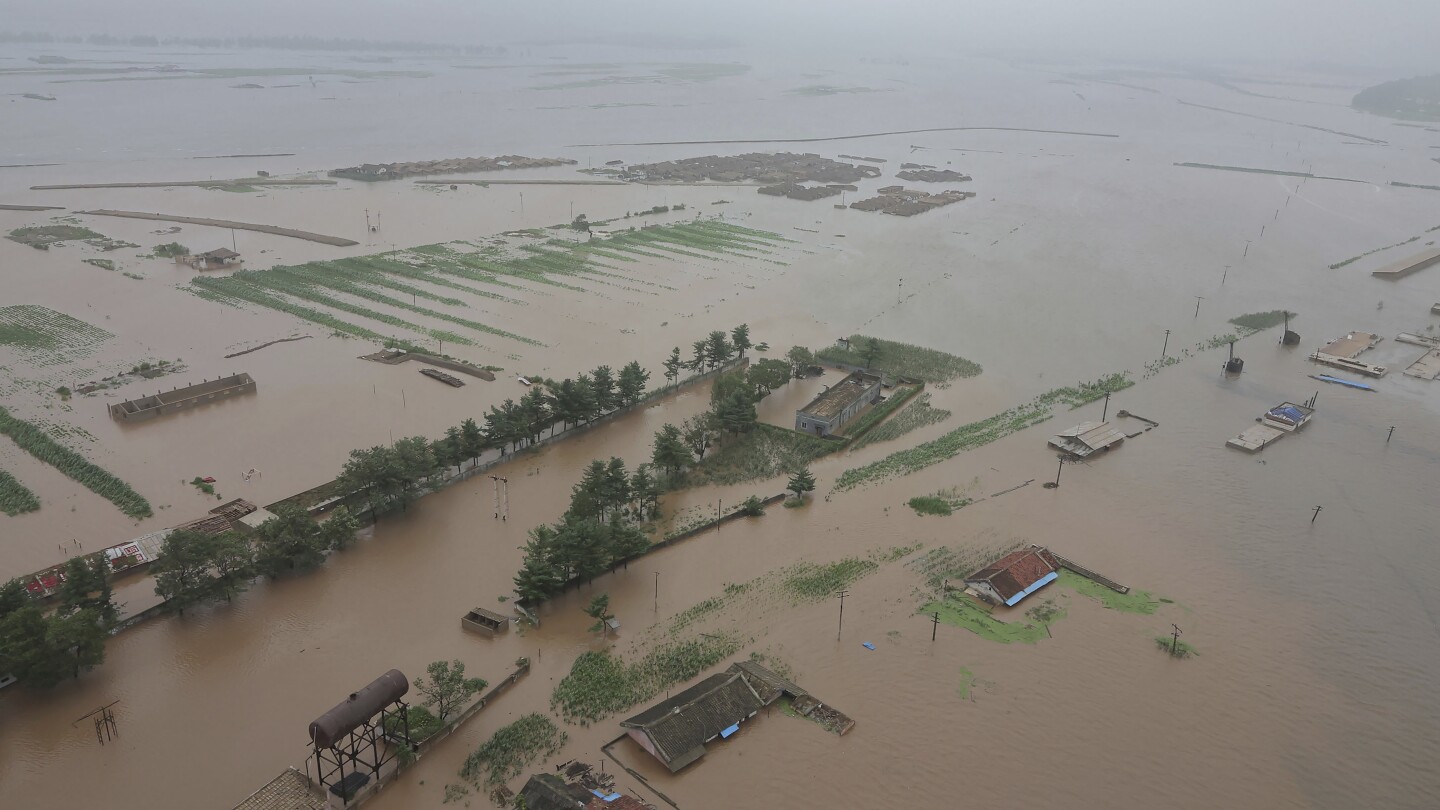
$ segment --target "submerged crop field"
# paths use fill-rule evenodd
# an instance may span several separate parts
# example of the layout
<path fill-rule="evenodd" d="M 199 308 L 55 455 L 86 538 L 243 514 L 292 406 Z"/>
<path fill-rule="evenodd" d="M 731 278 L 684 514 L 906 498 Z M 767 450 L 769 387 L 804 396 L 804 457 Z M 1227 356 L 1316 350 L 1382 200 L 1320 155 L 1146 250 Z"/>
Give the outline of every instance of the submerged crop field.
<path fill-rule="evenodd" d="M 439 243 L 384 253 L 192 279 L 189 291 L 205 299 L 237 306 L 247 304 L 277 310 L 344 334 L 369 340 L 387 340 L 409 348 L 414 346 L 381 330 L 396 330 L 415 337 L 474 347 L 483 336 L 539 346 L 539 339 L 502 329 L 455 311 L 472 309 L 471 299 L 486 299 L 510 305 L 525 306 L 513 293 L 527 290 L 525 281 L 586 294 L 599 294 L 580 283 L 616 287 L 632 292 L 651 294 L 644 286 L 668 287 L 627 276 L 621 266 L 642 256 L 662 259 L 678 257 L 713 259 L 724 256 L 753 257 L 769 253 L 771 247 L 785 240 L 775 234 L 712 220 L 680 223 L 619 233 L 607 239 L 576 243 L 555 239 L 523 245 L 508 253 L 495 246 L 461 242 Z"/>
<path fill-rule="evenodd" d="M 151 516 L 153 512 L 149 502 L 123 481 L 91 462 L 75 451 L 60 444 L 35 425 L 12 416 L 4 407 L 0 405 L 0 434 L 8 435 L 22 449 L 39 460 L 53 466 L 68 477 L 100 496 L 109 500 L 129 516 L 137 519 Z"/>
<path fill-rule="evenodd" d="M 113 337 L 111 333 L 51 309 L 34 305 L 0 306 L 0 346 L 11 347 L 31 365 L 44 366 L 60 364 L 88 353 L 101 343 Z"/>
<path fill-rule="evenodd" d="M 0 470 L 0 512 L 13 516 L 23 513 L 38 510 L 40 506 L 40 502 L 34 493 L 26 487 L 17 479 L 5 470 Z"/>

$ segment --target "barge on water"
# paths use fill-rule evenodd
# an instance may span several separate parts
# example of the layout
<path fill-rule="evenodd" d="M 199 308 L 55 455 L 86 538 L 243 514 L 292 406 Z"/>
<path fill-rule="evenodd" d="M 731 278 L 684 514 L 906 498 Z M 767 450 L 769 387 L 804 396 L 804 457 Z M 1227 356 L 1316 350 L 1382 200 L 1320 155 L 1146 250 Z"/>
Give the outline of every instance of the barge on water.
<path fill-rule="evenodd" d="M 1284 402 L 1270 410 L 1256 421 L 1259 423 L 1226 442 L 1227 446 L 1251 452 L 1258 452 L 1288 434 L 1297 431 L 1311 420 L 1315 412 L 1312 407 L 1288 402 Z"/>
<path fill-rule="evenodd" d="M 1376 334 L 1363 332 L 1351 332 L 1330 342 L 1310 355 L 1309 359 L 1315 362 L 1377 378 L 1383 377 L 1389 370 L 1384 366 L 1370 364 L 1354 359 L 1364 352 L 1378 345 L 1382 338 Z"/>

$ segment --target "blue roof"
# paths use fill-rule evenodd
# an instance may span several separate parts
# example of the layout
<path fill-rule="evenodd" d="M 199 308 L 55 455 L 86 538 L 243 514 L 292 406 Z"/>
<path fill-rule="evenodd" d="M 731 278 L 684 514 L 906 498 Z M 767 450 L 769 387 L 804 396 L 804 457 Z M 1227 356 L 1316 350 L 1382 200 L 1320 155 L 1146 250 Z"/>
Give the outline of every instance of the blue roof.
<path fill-rule="evenodd" d="M 721 731 L 721 737 L 726 738 L 738 732 L 739 728 L 739 724 L 737 723 Z"/>
<path fill-rule="evenodd" d="M 1055 572 L 1051 571 L 1031 585 L 1022 591 L 1018 593 L 1004 603 L 1008 606 L 1012 606 L 1016 604 L 1032 593 L 1038 590 L 1045 585 L 1057 579 L 1059 575 Z"/>

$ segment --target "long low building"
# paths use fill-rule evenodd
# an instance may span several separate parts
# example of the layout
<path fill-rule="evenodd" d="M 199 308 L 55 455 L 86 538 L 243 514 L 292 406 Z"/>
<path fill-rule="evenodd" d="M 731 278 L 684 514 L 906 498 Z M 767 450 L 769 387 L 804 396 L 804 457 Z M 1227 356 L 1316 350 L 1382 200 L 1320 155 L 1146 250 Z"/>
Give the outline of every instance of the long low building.
<path fill-rule="evenodd" d="M 1049 441 L 1049 445 L 1075 457 L 1084 458 L 1096 453 L 1106 451 L 1123 442 L 1126 437 L 1124 433 L 1114 427 L 1108 422 L 1087 421 L 1058 434 Z"/>
<path fill-rule="evenodd" d="M 866 406 L 877 401 L 880 397 L 882 377 L 857 371 L 852 373 L 835 385 L 828 388 L 808 404 L 796 412 L 795 430 L 822 436 L 834 435 Z"/>
<path fill-rule="evenodd" d="M 242 394 L 254 393 L 258 389 L 254 380 L 247 372 L 225 377 L 111 405 L 109 410 L 112 419 L 128 422 L 144 421 L 158 416 Z"/>

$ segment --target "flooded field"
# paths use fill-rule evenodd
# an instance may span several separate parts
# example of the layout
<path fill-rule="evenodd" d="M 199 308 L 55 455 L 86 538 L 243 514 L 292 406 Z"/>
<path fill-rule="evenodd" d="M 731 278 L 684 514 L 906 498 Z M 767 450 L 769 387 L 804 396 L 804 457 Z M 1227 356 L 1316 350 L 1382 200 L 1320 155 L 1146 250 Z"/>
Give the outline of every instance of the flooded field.
<path fill-rule="evenodd" d="M 0 397 L 5 407 L 131 486 L 155 508 L 138 520 L 0 436 L 0 467 L 38 496 L 40 509 L 0 519 L 0 579 L 197 517 L 220 502 L 186 482 L 210 475 L 221 498 L 271 503 L 334 478 L 350 450 L 443 431 L 525 391 L 516 374 L 560 378 L 637 359 L 658 383 L 669 351 L 744 322 L 770 358 L 858 333 L 945 350 L 981 364 L 983 374 L 926 389 L 949 419 L 817 460 L 811 503 L 723 525 L 544 604 L 542 625 L 486 641 L 457 626 L 469 607 L 505 611 L 529 528 L 558 519 L 583 468 L 595 457 L 648 461 L 655 432 L 709 407 L 704 384 L 496 468 L 509 482 L 509 520 L 493 519 L 491 482 L 476 476 L 386 517 L 312 574 L 257 583 L 235 600 L 144 623 L 109 640 L 103 666 L 46 692 L 0 691 L 0 789 L 16 806 L 229 807 L 306 755 L 306 724 L 391 666 L 414 678 L 433 660 L 456 658 L 494 684 L 529 656 L 532 673 L 371 800 L 377 810 L 441 807 L 465 757 L 506 722 L 551 708 L 551 692 L 581 652 L 602 648 L 581 608 L 604 592 L 623 628 L 609 643 L 629 661 L 668 636 L 677 614 L 790 566 L 902 550 L 850 584 L 839 641 L 836 599 L 729 599 L 681 633 L 723 633 L 794 672 L 792 679 L 858 721 L 844 738 L 772 709 L 674 776 L 629 741 L 614 753 L 685 810 L 764 800 L 783 807 L 844 806 L 879 790 L 902 801 L 1049 802 L 1062 789 L 1076 806 L 1432 807 L 1440 802 L 1440 704 L 1429 684 L 1440 657 L 1432 485 L 1440 471 L 1440 388 L 1393 372 L 1368 393 L 1319 383 L 1305 355 L 1346 331 L 1433 334 L 1440 270 L 1382 282 L 1369 273 L 1440 238 L 1435 191 L 1389 183 L 1440 184 L 1434 133 L 1351 112 L 1344 77 L 1259 76 L 1227 84 L 1156 74 L 1101 78 L 1092 66 L 917 60 L 913 65 L 833 64 L 824 84 L 888 92 L 815 94 L 802 66 L 728 50 L 710 66 L 659 66 L 653 54 L 573 54 L 576 69 L 401 59 L 387 76 L 345 77 L 324 57 L 203 56 L 210 78 L 97 83 L 0 70 L 3 92 L 56 95 L 7 103 L 7 164 L 55 164 L 0 169 L 0 204 L 64 206 L 69 211 L 0 211 L 0 232 L 70 222 L 140 247 L 109 250 L 72 240 L 43 251 L 0 238 L 0 307 L 42 307 L 89 326 L 65 346 L 0 340 Z M 418 185 L 408 180 L 230 191 L 194 187 L 30 190 L 30 186 L 306 175 L 362 163 L 525 153 L 574 159 L 575 166 L 495 173 L 495 180 L 594 180 L 576 169 L 773 149 L 883 157 L 882 177 L 860 180 L 854 200 L 873 196 L 907 160 L 967 174 L 976 198 L 914 218 L 890 217 L 758 194 L 746 186 Z M 508 257 L 581 248 L 576 230 L 543 230 L 581 215 L 613 225 L 741 228 L 765 234 L 763 251 L 590 255 L 595 272 L 398 278 L 388 288 L 274 287 L 287 308 L 197 296 L 191 267 L 144 254 L 173 240 L 199 251 L 233 246 L 249 271 L 370 257 L 414 258 L 432 244 Z M 1124 613 L 1059 582 L 1039 594 L 1064 610 L 1043 639 L 1002 644 L 917 615 L 929 588 L 912 561 L 941 546 L 977 552 L 1036 542 L 1162 601 L 1153 614 Z M 1136 385 L 993 442 L 842 490 L 840 476 L 1062 388 L 1123 371 Z M 110 420 L 109 404 L 239 372 L 256 379 L 257 393 L 135 425 Z M 415 365 L 361 361 L 382 342 L 294 312 L 300 305 L 350 326 L 499 371 L 455 389 L 421 377 Z M 1049 436 L 1102 413 L 1132 434 L 1144 428 L 1119 408 L 1160 423 L 1107 455 L 1057 470 Z M 1316 420 L 1291 439 L 1252 457 L 1223 446 L 1271 406 L 1318 392 Z M 261 223 L 357 240 L 335 248 L 271 234 L 72 214 L 102 207 Z M 784 490 L 786 478 L 666 493 L 661 502 L 675 523 Z M 1231 317 L 1274 309 L 1295 311 L 1300 347 L 1280 347 L 1278 327 L 1239 340 L 1242 376 L 1221 375 Z M 790 427 L 796 410 L 842 376 L 836 370 L 780 388 L 757 406 L 761 422 Z M 535 773 L 574 757 L 598 765 L 627 711 L 589 726 L 567 725 L 568 745 Z M 162 359 L 182 370 L 79 395 L 82 385 Z M 102 748 L 80 715 L 116 699 L 120 740 Z M 949 517 L 918 516 L 905 502 L 944 490 L 973 501 Z M 575 144 L 807 139 L 976 126 L 822 142 L 579 147 Z M 1399 370 L 1425 350 L 1386 339 L 1364 359 Z M 157 602 L 143 575 L 116 583 L 127 615 Z M 1199 656 L 1176 662 L 1155 648 L 1175 624 Z M 1313 175 L 1195 170 L 1182 162 Z M 664 806 L 626 773 L 617 787 Z M 226 359 L 270 340 L 313 335 Z"/>

